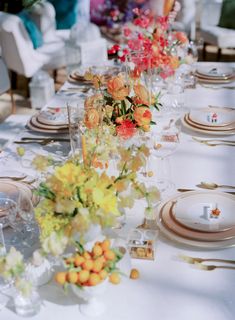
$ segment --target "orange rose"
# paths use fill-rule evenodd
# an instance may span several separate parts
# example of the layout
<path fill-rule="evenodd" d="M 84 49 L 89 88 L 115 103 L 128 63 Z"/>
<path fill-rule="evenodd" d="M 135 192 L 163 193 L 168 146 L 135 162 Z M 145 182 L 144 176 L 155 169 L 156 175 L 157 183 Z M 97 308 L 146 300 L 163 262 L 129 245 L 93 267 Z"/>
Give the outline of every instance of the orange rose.
<path fill-rule="evenodd" d="M 137 97 L 136 102 L 137 100 L 139 104 L 144 104 L 148 106 L 152 104 L 154 102 L 154 98 L 151 96 L 150 98 L 150 93 L 146 88 L 146 87 L 140 84 L 136 84 L 135 86 L 134 84 L 134 91 Z"/>
<path fill-rule="evenodd" d="M 175 38 L 182 43 L 183 43 L 183 44 L 188 42 L 188 40 L 187 35 L 183 32 L 177 31 L 179 32 L 175 32 Z"/>
<path fill-rule="evenodd" d="M 122 76 L 119 75 L 111 79 L 107 82 L 107 90 L 110 95 L 116 100 L 124 100 L 127 95 L 128 97 L 130 89 L 127 85 L 126 87 L 124 80 Z"/>
<path fill-rule="evenodd" d="M 85 101 L 84 105 L 85 109 L 94 108 L 101 106 L 102 104 L 103 99 L 102 94 L 96 94 L 86 98 Z"/>
<path fill-rule="evenodd" d="M 178 57 L 174 56 L 173 56 L 171 57 L 170 58 L 170 65 L 173 69 L 177 69 L 179 65 L 179 61 Z"/>
<path fill-rule="evenodd" d="M 151 111 L 146 107 L 139 107 L 137 108 L 136 108 L 133 115 L 136 122 L 138 126 L 144 126 L 145 128 L 150 124 L 152 117 Z"/>
<path fill-rule="evenodd" d="M 95 108 L 91 108 L 86 111 L 84 119 L 84 122 L 87 128 L 90 129 L 97 127 L 99 125 L 100 119 L 99 113 Z"/>
<path fill-rule="evenodd" d="M 165 0 L 164 2 L 163 15 L 166 16 L 168 15 L 173 8 L 175 0 Z"/>

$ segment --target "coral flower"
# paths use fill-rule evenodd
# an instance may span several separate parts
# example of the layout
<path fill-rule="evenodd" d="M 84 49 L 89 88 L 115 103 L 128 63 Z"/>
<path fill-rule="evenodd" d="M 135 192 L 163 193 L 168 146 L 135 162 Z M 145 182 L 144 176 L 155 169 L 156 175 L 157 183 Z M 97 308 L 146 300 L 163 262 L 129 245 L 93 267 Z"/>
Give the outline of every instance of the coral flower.
<path fill-rule="evenodd" d="M 128 96 L 130 90 L 128 86 L 126 86 L 123 77 L 120 75 L 117 76 L 111 79 L 107 82 L 107 90 L 110 95 L 116 100 L 124 100 L 126 96 Z"/>
<path fill-rule="evenodd" d="M 122 121 L 121 125 L 117 126 L 116 129 L 117 135 L 124 139 L 127 139 L 132 137 L 136 132 L 136 127 L 134 123 L 130 120 L 127 119 Z"/>
<path fill-rule="evenodd" d="M 150 111 L 148 107 L 139 107 L 135 109 L 134 114 L 134 118 L 138 126 L 146 126 L 150 124 L 152 117 L 151 111 Z"/>

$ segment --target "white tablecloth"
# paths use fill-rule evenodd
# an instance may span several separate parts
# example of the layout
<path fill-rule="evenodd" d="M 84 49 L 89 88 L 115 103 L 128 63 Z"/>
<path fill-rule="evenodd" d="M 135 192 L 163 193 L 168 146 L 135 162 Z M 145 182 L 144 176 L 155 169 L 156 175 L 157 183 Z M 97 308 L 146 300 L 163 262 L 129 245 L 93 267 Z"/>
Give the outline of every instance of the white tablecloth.
<path fill-rule="evenodd" d="M 106 303 L 107 309 L 106 313 L 96 319 L 102 320 L 128 320 L 132 319 L 139 320 L 145 319 L 152 320 L 235 320 L 235 270 L 228 270 L 200 271 L 193 266 L 182 262 L 176 258 L 179 253 L 199 257 L 214 257 L 230 259 L 235 259 L 235 248 L 230 248 L 219 250 L 202 250 L 198 248 L 185 247 L 167 239 L 164 235 L 160 235 L 157 245 L 156 261 L 132 260 L 132 266 L 140 270 L 140 278 L 136 281 L 123 277 L 119 286 L 110 285 L 101 299 Z M 183 128 L 182 132 L 180 147 L 171 158 L 172 178 L 177 188 L 194 188 L 201 181 L 211 181 L 223 184 L 235 184 L 235 148 L 222 146 L 212 148 L 193 141 L 191 135 L 200 136 Z M 72 320 L 87 319 L 78 311 L 78 299 L 71 293 L 65 295 L 60 287 L 52 281 L 39 290 L 44 301 L 40 313 L 32 319 L 38 320 L 51 319 L 61 320 L 68 319 Z M 188 107 L 193 108 L 203 107 L 209 105 L 235 107 L 235 90 L 222 89 L 218 90 L 204 88 L 197 84 L 197 89 L 187 89 L 185 93 Z M 26 119 L 19 116 L 11 116 L 4 124 L 0 125 L 0 137 L 7 137 L 13 132 L 12 139 L 16 132 L 14 128 L 16 121 L 22 125 Z M 142 206 L 136 206 L 132 213 L 128 218 L 130 225 L 136 226 L 143 220 Z M 0 313 L 0 320 L 12 320 L 20 318 L 9 308 L 5 308 Z M 63 99 L 60 94 L 50 102 L 50 106 L 62 106 L 66 101 L 67 97 Z M 14 166 L 14 160 L 9 160 L 4 166 Z M 16 168 L 20 171 L 20 162 Z M 8 144 L 8 149 L 13 145 Z M 234 136 L 229 138 L 234 140 Z"/>

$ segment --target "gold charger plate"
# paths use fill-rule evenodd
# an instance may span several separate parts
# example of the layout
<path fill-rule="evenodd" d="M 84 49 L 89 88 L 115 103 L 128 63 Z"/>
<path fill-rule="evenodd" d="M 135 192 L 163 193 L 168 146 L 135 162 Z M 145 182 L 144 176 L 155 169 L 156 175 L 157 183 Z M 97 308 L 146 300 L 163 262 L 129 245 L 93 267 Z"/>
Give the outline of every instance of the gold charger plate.
<path fill-rule="evenodd" d="M 161 206 L 160 211 L 159 217 L 157 222 L 161 233 L 167 238 L 175 243 L 177 243 L 184 246 L 194 247 L 195 248 L 217 250 L 224 248 L 231 247 L 235 246 L 235 238 L 227 239 L 229 240 L 213 241 L 201 241 L 185 238 L 175 233 L 171 230 L 166 227 L 160 217 L 162 211 L 165 210 L 167 205 L 169 206 L 171 201 L 175 201 L 180 197 L 183 195 L 178 195 L 174 197 L 173 197 L 167 202 Z M 190 191 L 186 193 L 189 195 L 194 194 L 198 192 L 199 191 Z M 213 192 L 215 191 L 211 191 L 209 192 Z M 169 208 L 168 206 L 167 211 Z M 185 192 L 184 195 L 186 194 Z"/>
<path fill-rule="evenodd" d="M 38 204 L 39 200 L 39 197 L 34 193 L 35 187 L 33 185 L 29 184 L 19 181 L 14 181 L 9 179 L 8 181 L 7 179 L 7 184 L 11 185 L 12 187 L 13 188 L 18 190 L 18 195 L 21 190 L 23 190 L 25 192 L 32 201 L 32 203 L 34 206 Z M 0 186 L 2 183 L 6 183 L 5 181 L 1 180 L 0 181 Z"/>

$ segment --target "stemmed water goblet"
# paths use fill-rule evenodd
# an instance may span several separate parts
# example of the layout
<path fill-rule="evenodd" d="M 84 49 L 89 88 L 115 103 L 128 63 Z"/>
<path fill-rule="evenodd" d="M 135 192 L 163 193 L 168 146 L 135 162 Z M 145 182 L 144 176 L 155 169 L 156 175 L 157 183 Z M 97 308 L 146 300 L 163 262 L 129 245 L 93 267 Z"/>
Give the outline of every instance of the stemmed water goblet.
<path fill-rule="evenodd" d="M 23 239 L 26 244 L 31 245 L 38 239 L 38 228 L 34 215 L 34 209 L 31 197 L 28 193 L 22 190 L 19 194 L 18 203 L 18 214 L 20 219 L 21 217 L 22 231 L 23 235 Z"/>
<path fill-rule="evenodd" d="M 148 161 L 148 167 L 155 165 L 154 166 L 153 175 L 152 179 L 154 179 L 159 190 L 162 196 L 173 187 L 175 186 L 169 177 L 170 175 L 170 169 L 169 158 L 177 149 L 179 145 L 180 139 L 180 129 L 174 124 L 164 128 L 159 128 L 155 130 L 150 133 L 148 142 L 146 143 L 150 146 L 151 152 L 150 159 L 153 159 Z"/>

